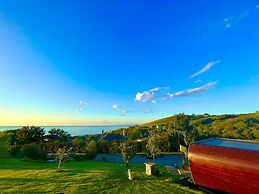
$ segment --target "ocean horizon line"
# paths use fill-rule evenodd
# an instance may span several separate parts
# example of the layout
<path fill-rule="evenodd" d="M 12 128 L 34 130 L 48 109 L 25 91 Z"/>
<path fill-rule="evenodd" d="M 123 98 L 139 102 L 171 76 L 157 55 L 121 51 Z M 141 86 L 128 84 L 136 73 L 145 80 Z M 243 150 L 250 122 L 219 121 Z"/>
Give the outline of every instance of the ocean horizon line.
<path fill-rule="evenodd" d="M 134 126 L 139 124 L 115 124 L 113 125 L 0 125 L 0 127 L 25 127 L 29 126 L 44 127 L 100 127 L 115 126 Z"/>

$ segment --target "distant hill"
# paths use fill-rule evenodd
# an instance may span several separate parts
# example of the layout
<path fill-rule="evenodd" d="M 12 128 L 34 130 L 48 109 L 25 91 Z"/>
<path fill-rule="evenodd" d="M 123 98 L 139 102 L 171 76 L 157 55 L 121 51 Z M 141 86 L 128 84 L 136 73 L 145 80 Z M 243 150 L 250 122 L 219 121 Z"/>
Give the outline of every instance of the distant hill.
<path fill-rule="evenodd" d="M 237 118 L 237 120 L 243 120 L 249 118 L 255 118 L 257 121 L 259 118 L 259 113 L 240 114 L 232 114 L 214 115 L 210 115 L 206 113 L 202 115 L 189 115 L 191 125 L 192 124 L 210 124 L 214 121 L 218 120 L 221 121 L 225 121 L 225 120 Z M 160 119 L 143 124 L 142 126 L 150 126 L 167 124 L 175 122 L 174 121 L 174 116 L 169 116 L 171 117 L 168 117 Z"/>
<path fill-rule="evenodd" d="M 242 139 L 259 140 L 259 112 L 254 113 L 244 114 L 234 114 L 212 115 L 207 114 L 199 115 L 188 115 L 190 121 L 190 125 L 191 125 L 193 129 L 197 130 L 199 139 L 203 139 L 209 137 L 220 137 Z M 135 139 L 144 138 L 148 136 L 148 131 L 153 127 L 159 125 L 164 125 L 173 124 L 175 115 L 160 119 L 137 126 L 130 127 L 128 128 L 115 130 L 110 133 L 116 133 L 127 136 L 131 139 Z"/>

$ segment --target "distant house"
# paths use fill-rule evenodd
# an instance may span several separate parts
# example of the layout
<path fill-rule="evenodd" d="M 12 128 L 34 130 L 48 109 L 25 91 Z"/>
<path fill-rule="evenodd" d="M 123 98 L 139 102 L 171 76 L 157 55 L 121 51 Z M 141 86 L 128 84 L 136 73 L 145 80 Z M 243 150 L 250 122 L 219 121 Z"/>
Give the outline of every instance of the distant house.
<path fill-rule="evenodd" d="M 109 142 L 120 140 L 126 140 L 128 139 L 124 136 L 119 134 L 107 134 L 103 136 L 102 139 Z"/>

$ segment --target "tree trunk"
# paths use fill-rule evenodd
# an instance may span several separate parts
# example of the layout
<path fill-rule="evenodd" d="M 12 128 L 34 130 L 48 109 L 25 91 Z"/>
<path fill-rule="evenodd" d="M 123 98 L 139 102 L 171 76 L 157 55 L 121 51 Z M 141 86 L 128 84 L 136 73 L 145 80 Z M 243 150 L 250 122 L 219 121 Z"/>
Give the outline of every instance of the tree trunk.
<path fill-rule="evenodd" d="M 58 161 L 58 166 L 57 170 L 59 170 L 61 165 L 61 160 Z"/>

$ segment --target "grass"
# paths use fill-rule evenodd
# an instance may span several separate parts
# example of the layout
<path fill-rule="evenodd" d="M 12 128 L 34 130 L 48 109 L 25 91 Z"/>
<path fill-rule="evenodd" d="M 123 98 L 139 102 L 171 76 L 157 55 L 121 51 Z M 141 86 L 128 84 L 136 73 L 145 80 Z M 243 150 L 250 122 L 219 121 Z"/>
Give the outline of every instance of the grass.
<path fill-rule="evenodd" d="M 175 182 L 184 177 L 169 175 L 163 167 L 159 167 L 160 175 L 156 177 L 150 177 L 146 176 L 144 171 L 145 169 L 144 165 L 130 165 L 129 168 L 134 172 L 134 181 L 127 180 L 127 169 L 124 164 L 99 162 L 91 161 L 86 161 L 76 162 L 76 161 L 64 163 L 62 166 L 62 171 L 58 172 L 56 170 L 56 164 L 36 161 L 32 161 L 21 159 L 0 159 L 0 193 L 135 193 L 133 194 L 142 193 L 199 193 L 198 191 L 187 188 L 175 183 Z"/>

